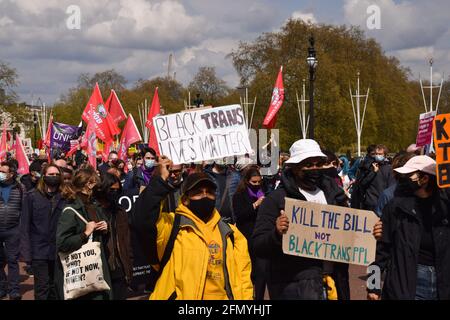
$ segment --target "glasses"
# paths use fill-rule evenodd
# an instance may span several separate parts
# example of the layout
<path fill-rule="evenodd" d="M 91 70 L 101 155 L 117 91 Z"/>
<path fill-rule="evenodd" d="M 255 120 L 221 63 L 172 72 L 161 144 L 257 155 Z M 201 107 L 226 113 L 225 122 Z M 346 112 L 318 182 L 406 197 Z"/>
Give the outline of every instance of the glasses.
<path fill-rule="evenodd" d="M 206 197 L 212 200 L 215 200 L 215 192 L 211 190 L 203 189 L 199 190 L 195 190 L 191 191 L 190 198 L 193 200 L 199 200 L 205 197 Z"/>

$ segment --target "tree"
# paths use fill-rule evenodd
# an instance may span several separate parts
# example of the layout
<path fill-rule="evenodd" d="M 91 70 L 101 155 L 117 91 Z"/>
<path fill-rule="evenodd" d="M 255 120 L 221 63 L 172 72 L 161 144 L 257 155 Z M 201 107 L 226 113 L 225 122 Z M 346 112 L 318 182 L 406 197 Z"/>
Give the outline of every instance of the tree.
<path fill-rule="evenodd" d="M 289 20 L 279 32 L 265 33 L 252 42 L 242 43 L 230 55 L 243 84 L 249 85 L 249 91 L 258 96 L 258 105 L 255 110 L 253 123 L 255 128 L 260 128 L 268 108 L 275 79 L 280 66 L 284 66 L 285 101 L 278 115 L 277 125 L 280 130 L 281 149 L 287 150 L 294 141 L 301 138 L 295 91 L 301 92 L 302 80 L 308 78 L 308 68 L 306 61 L 309 43 L 308 39 L 311 34 L 315 36 L 317 56 L 319 63 L 316 71 L 315 92 L 315 137 L 323 147 L 335 152 L 344 152 L 348 149 L 356 150 L 356 134 L 349 92 L 349 84 L 355 85 L 357 72 L 361 71 L 361 88 L 371 87 L 362 138 L 362 145 L 377 143 L 385 143 L 394 151 L 403 149 L 415 141 L 419 113 L 424 109 L 417 97 L 418 91 L 411 86 L 408 80 L 409 70 L 402 67 L 397 59 L 385 55 L 381 47 L 375 40 L 366 38 L 363 31 L 356 27 L 308 24 L 298 20 Z"/>
<path fill-rule="evenodd" d="M 206 106 L 210 104 L 217 106 L 220 100 L 227 96 L 229 94 L 230 90 L 226 85 L 225 81 L 217 77 L 216 72 L 214 67 L 200 67 L 198 71 L 193 80 L 189 83 L 188 88 L 191 94 L 200 94 L 204 101 Z"/>
<path fill-rule="evenodd" d="M 17 94 L 15 93 L 14 89 L 18 84 L 18 75 L 16 69 L 9 66 L 9 64 L 4 62 L 0 61 L 0 105 L 5 105 L 15 103 L 17 98 Z"/>
<path fill-rule="evenodd" d="M 83 73 L 79 76 L 78 81 L 78 89 L 92 89 L 97 82 L 102 93 L 103 94 L 109 94 L 109 90 L 113 89 L 117 92 L 122 92 L 125 88 L 127 81 L 124 76 L 118 73 L 113 69 L 100 72 L 96 73 L 92 76 L 88 73 Z"/>

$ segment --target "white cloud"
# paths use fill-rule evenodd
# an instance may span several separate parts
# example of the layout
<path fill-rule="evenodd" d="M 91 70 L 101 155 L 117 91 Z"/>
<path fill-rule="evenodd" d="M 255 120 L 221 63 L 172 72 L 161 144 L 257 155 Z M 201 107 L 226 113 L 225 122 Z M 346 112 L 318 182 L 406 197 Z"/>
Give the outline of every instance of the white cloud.
<path fill-rule="evenodd" d="M 315 17 L 313 13 L 305 13 L 301 11 L 295 11 L 294 13 L 293 11 L 291 18 L 295 20 L 301 20 L 307 23 L 311 22 L 311 23 L 315 24 L 317 23 L 317 19 Z"/>
<path fill-rule="evenodd" d="M 380 41 L 384 48 L 388 51 L 413 48 L 433 45 L 448 29 L 448 13 L 449 5 L 448 1 L 441 0 L 433 1 L 405 1 L 395 2 L 392 0 L 346 0 L 344 7 L 345 18 L 349 23 L 360 26 L 366 31 L 368 35 L 375 38 Z M 373 5 L 380 7 L 381 29 L 368 30 L 367 26 L 367 21 L 372 14 L 367 14 L 367 8 Z"/>

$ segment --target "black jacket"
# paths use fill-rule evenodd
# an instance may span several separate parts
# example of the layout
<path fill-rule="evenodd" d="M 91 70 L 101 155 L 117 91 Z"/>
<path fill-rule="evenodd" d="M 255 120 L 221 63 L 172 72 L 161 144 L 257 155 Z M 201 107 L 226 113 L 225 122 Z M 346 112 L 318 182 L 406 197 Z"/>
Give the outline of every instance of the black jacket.
<path fill-rule="evenodd" d="M 383 232 L 382 239 L 377 242 L 376 257 L 374 264 L 379 266 L 382 271 L 386 271 L 386 276 L 383 287 L 382 294 L 382 299 L 404 299 L 411 300 L 415 299 L 416 290 L 417 270 L 418 258 L 421 240 L 421 218 L 416 212 L 416 196 L 397 196 L 387 204 L 383 211 L 382 219 L 383 225 Z M 432 232 L 435 248 L 435 264 L 437 276 L 437 286 L 439 299 L 450 299 L 450 214 L 449 210 L 450 202 L 448 190 L 440 190 L 434 195 L 432 213 Z"/>
<path fill-rule="evenodd" d="M 390 186 L 395 183 L 395 180 L 392 173 L 392 168 L 390 164 L 384 163 L 379 164 L 379 171 L 374 173 L 372 165 L 374 161 L 371 157 L 366 157 L 362 162 L 358 172 L 354 186 L 354 190 L 352 194 L 352 207 L 355 208 L 369 210 L 374 210 L 378 204 L 378 199 L 382 192 Z"/>
<path fill-rule="evenodd" d="M 293 175 L 289 169 L 285 169 L 282 174 L 280 187 L 268 195 L 261 204 L 256 221 L 255 228 L 252 236 L 255 253 L 262 258 L 271 260 L 270 267 L 269 283 L 291 283 L 303 278 L 305 274 L 313 275 L 315 281 L 322 282 L 322 272 L 323 260 L 307 258 L 284 254 L 282 248 L 282 237 L 276 232 L 276 219 L 280 214 L 280 210 L 284 209 L 285 205 L 285 197 L 288 197 L 306 201 L 305 197 L 301 194 L 298 188 Z M 332 178 L 323 176 L 318 186 L 324 193 L 328 204 L 346 206 L 347 202 L 347 198 L 344 192 Z M 276 299 L 280 297 L 272 297 Z"/>
<path fill-rule="evenodd" d="M 57 258 L 56 245 L 56 231 L 59 218 L 66 201 L 62 198 L 60 193 L 56 194 L 53 198 L 44 195 L 36 189 L 27 193 L 25 204 L 23 210 L 21 222 L 22 252 L 25 261 L 30 261 L 38 259 L 47 260 L 54 260 Z"/>
<path fill-rule="evenodd" d="M 251 247 L 251 237 L 253 233 L 256 221 L 257 214 L 258 210 L 253 208 L 253 202 L 250 198 L 247 191 L 244 190 L 243 192 L 236 192 L 233 196 L 233 213 L 234 211 L 236 225 L 243 235 L 245 236 L 249 243 L 249 247 Z"/>

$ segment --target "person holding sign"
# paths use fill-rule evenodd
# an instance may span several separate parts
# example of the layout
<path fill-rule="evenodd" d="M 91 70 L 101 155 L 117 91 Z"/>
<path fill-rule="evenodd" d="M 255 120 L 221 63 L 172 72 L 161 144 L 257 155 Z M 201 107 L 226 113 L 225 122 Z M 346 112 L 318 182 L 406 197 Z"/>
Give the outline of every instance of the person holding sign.
<path fill-rule="evenodd" d="M 236 227 L 225 222 L 215 208 L 215 194 L 217 186 L 206 173 L 194 173 L 188 176 L 183 186 L 181 200 L 175 212 L 163 212 L 161 203 L 174 188 L 169 181 L 171 161 L 164 156 L 159 158 L 157 175 L 152 179 L 137 201 L 133 224 L 135 231 L 143 244 L 147 247 L 145 251 L 149 254 L 148 259 L 156 271 L 156 281 L 154 290 L 150 296 L 151 300 L 179 299 L 184 300 L 252 300 L 253 288 L 250 277 L 251 265 L 246 239 Z"/>
<path fill-rule="evenodd" d="M 60 217 L 58 222 L 56 236 L 56 244 L 58 252 L 69 253 L 79 250 L 82 246 L 88 242 L 90 236 L 93 235 L 93 241 L 102 243 L 101 257 L 103 276 L 109 287 L 112 288 L 110 273 L 104 248 L 106 248 L 108 238 L 107 236 L 109 231 L 107 219 L 102 210 L 93 200 L 93 190 L 100 181 L 95 171 L 91 166 L 77 171 L 74 176 L 71 183 L 64 186 L 63 195 L 68 201 Z M 55 283 L 58 296 L 62 299 L 64 296 L 63 290 L 64 286 L 64 277 L 62 264 L 58 261 L 55 268 Z M 110 289 L 109 291 L 95 291 L 79 298 L 85 300 L 109 300 L 113 297 Z M 75 211 L 89 222 L 86 224 L 76 216 Z M 68 206 L 72 209 L 64 211 Z"/>
<path fill-rule="evenodd" d="M 381 272 L 386 271 L 386 276 L 382 290 L 371 284 L 368 288 L 368 299 L 373 300 L 383 299 L 392 300 L 404 299 L 409 300 L 450 300 L 450 228 L 449 224 L 450 214 L 450 197 L 447 189 L 439 189 L 436 180 L 436 162 L 428 156 L 420 155 L 412 158 L 403 166 L 394 170 L 400 175 L 395 196 L 383 209 L 381 238 L 377 243 L 376 258 L 372 268 L 377 267 Z M 369 274 L 368 285 L 371 278 L 378 274 Z"/>
<path fill-rule="evenodd" d="M 270 260 L 270 270 L 268 287 L 271 299 L 322 300 L 324 297 L 324 274 L 331 273 L 336 280 L 337 294 L 339 299 L 349 298 L 348 273 L 339 269 L 329 270 L 330 263 L 319 260 L 284 254 L 282 247 L 282 236 L 289 229 L 289 220 L 284 211 L 286 197 L 318 203 L 347 206 L 347 198 L 343 190 L 339 188 L 335 180 L 325 175 L 322 169 L 327 160 L 326 156 L 321 150 L 317 142 L 309 139 L 303 139 L 295 142 L 290 149 L 290 159 L 286 161 L 286 168 L 282 171 L 280 187 L 266 197 L 260 206 L 253 234 L 254 249 L 258 256 Z M 330 298 L 337 298 L 330 277 L 325 277 L 330 287 Z"/>

